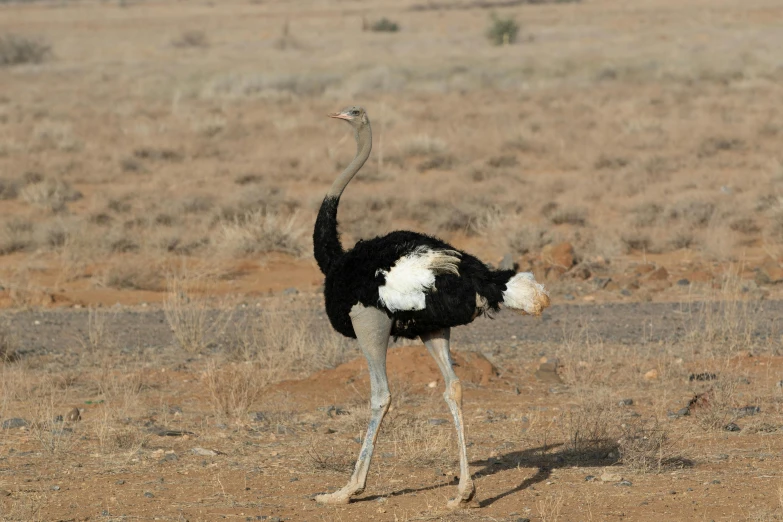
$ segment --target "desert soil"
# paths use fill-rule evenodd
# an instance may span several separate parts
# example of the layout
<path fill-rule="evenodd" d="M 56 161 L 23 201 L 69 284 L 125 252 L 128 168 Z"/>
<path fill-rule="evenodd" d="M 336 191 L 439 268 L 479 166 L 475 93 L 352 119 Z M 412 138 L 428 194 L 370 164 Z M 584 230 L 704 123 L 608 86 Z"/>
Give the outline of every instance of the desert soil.
<path fill-rule="evenodd" d="M 0 507 L 1 520 L 564 520 L 783 520 L 783 365 L 780 318 L 783 307 L 783 30 L 783 5 L 773 0 L 586 0 L 579 2 L 228 0 L 219 2 L 44 0 L 0 3 Z M 341 487 L 350 473 L 368 417 L 369 380 L 357 346 L 332 334 L 322 310 L 322 278 L 312 257 L 311 229 L 323 193 L 354 153 L 349 129 L 325 114 L 355 103 L 366 107 L 373 123 L 374 154 L 342 198 L 339 217 L 345 244 L 401 227 L 438 235 L 490 262 L 532 271 L 550 289 L 554 305 L 539 319 L 506 313 L 454 330 L 457 371 L 466 386 L 464 406 L 470 457 L 480 509 L 446 512 L 457 470 L 455 438 L 435 364 L 418 343 L 396 343 L 388 355 L 394 403 L 381 431 L 367 490 L 348 506 L 317 506 L 312 495 Z M 519 23 L 519 39 L 510 45 L 492 46 L 486 38 L 492 15 Z M 399 24 L 399 32 L 364 30 L 383 17 Z"/>

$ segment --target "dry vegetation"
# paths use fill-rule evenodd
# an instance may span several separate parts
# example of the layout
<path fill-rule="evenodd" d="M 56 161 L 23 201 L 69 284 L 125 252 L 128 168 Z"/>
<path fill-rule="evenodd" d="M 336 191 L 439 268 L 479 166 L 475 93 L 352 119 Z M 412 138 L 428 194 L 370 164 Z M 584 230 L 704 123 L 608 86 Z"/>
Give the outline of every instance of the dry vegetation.
<path fill-rule="evenodd" d="M 268 517 L 334 520 L 535 520 L 672 519 L 690 510 L 706 520 L 783 520 L 780 463 L 783 410 L 780 326 L 758 319 L 783 282 L 783 172 L 780 62 L 782 9 L 769 3 L 649 1 L 626 6 L 600 0 L 588 2 L 379 2 L 359 13 L 343 3 L 225 2 L 206 4 L 83 2 L 40 3 L 0 1 L 0 304 L 12 308 L 0 324 L 0 520 Z M 525 322 L 457 346 L 489 356 L 496 372 L 464 377 L 469 454 L 483 509 L 455 515 L 442 510 L 458 471 L 451 418 L 441 399 L 440 376 L 413 347 L 392 350 L 393 403 L 380 437 L 365 501 L 339 508 L 317 508 L 307 495 L 340 486 L 353 465 L 368 418 L 368 383 L 355 345 L 330 331 L 316 291 L 322 280 L 311 257 L 310 228 L 325 190 L 354 154 L 350 131 L 323 114 L 354 102 L 366 106 L 373 121 L 374 155 L 342 199 L 340 217 L 346 243 L 401 227 L 437 234 L 495 263 L 503 257 L 547 281 L 558 301 L 679 301 L 664 324 L 644 323 L 639 336 L 600 336 L 575 308 L 558 307 L 543 323 L 560 336 L 558 341 L 523 342 Z M 54 303 L 82 306 L 78 320 L 37 311 Z M 127 313 L 123 303 L 162 303 Z M 556 259 L 564 241 L 574 248 Z"/>

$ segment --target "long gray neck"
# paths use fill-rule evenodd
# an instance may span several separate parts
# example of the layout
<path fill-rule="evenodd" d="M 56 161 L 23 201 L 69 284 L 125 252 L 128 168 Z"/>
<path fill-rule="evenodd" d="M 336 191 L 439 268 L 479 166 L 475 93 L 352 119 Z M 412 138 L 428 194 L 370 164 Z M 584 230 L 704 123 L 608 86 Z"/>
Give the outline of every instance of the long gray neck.
<path fill-rule="evenodd" d="M 372 135 L 370 123 L 368 122 L 355 131 L 355 136 L 357 144 L 357 153 L 355 157 L 351 162 L 333 183 L 326 196 L 328 198 L 335 198 L 339 199 L 348 184 L 365 163 L 370 154 L 372 146 Z"/>

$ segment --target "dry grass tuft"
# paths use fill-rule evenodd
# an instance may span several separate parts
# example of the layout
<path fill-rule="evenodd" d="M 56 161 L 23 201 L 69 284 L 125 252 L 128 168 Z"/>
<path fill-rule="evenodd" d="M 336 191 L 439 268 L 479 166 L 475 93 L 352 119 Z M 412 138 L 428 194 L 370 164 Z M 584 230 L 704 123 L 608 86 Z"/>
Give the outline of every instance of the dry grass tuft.
<path fill-rule="evenodd" d="M 228 255 L 244 255 L 275 252 L 285 253 L 298 256 L 307 251 L 305 240 L 308 230 L 301 223 L 296 213 L 289 217 L 263 212 L 251 212 L 222 223 L 215 242 L 217 250 Z"/>
<path fill-rule="evenodd" d="M 586 215 L 587 214 L 586 210 L 579 208 L 556 208 L 548 217 L 552 224 L 558 225 L 567 224 L 577 226 L 585 226 L 587 222 Z"/>
<path fill-rule="evenodd" d="M 209 278 L 195 274 L 187 277 L 170 277 L 167 284 L 168 290 L 167 298 L 164 302 L 164 312 L 178 345 L 187 352 L 195 353 L 203 351 L 213 343 L 224 331 L 232 315 L 232 310 L 228 308 L 222 303 L 217 303 L 209 298 L 210 292 L 215 289 L 213 282 Z"/>
<path fill-rule="evenodd" d="M 434 138 L 427 134 L 418 134 L 400 143 L 399 148 L 401 153 L 406 156 L 420 156 L 442 154 L 446 152 L 447 148 L 445 142 L 437 138 Z"/>
<path fill-rule="evenodd" d="M 271 373 L 258 363 L 245 362 L 239 363 L 229 363 L 220 367 L 213 361 L 209 363 L 205 372 L 205 382 L 213 410 L 218 417 L 241 418 L 245 416 L 262 391 L 272 380 Z"/>
<path fill-rule="evenodd" d="M 645 420 L 637 418 L 629 420 L 621 425 L 622 434 L 619 440 L 619 451 L 622 462 L 628 469 L 645 473 L 652 472 L 659 473 L 675 462 L 677 456 L 672 447 L 672 442 L 668 431 L 660 425 L 657 419 Z"/>
<path fill-rule="evenodd" d="M 561 415 L 561 428 L 567 454 L 576 460 L 586 460 L 606 458 L 609 453 L 616 448 L 617 444 L 616 422 L 617 412 L 613 405 L 606 403 L 586 403 Z"/>
<path fill-rule="evenodd" d="M 207 48 L 210 44 L 207 34 L 202 30 L 185 30 L 176 38 L 172 40 L 172 44 L 174 47 L 185 48 Z"/>
<path fill-rule="evenodd" d="M 48 178 L 39 182 L 31 183 L 22 188 L 20 192 L 20 198 L 24 201 L 31 204 L 48 210 L 54 213 L 62 212 L 67 209 L 67 203 L 76 201 L 82 198 L 81 192 L 73 189 L 70 184 L 62 180 L 56 179 Z"/>
<path fill-rule="evenodd" d="M 51 46 L 42 39 L 11 34 L 0 36 L 0 66 L 9 66 L 27 64 L 36 64 L 44 61 L 51 56 Z"/>
<path fill-rule="evenodd" d="M 14 361 L 17 357 L 17 352 L 18 340 L 15 334 L 11 331 L 8 319 L 4 317 L 0 317 L 0 363 L 4 363 Z"/>

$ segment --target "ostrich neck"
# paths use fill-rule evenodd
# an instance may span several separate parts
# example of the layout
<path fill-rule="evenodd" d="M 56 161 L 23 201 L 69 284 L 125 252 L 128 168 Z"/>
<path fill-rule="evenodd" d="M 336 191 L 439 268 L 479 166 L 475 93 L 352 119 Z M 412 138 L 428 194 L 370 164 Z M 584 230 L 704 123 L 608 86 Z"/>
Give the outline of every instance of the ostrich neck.
<path fill-rule="evenodd" d="M 372 134 L 369 122 L 366 125 L 355 131 L 355 136 L 357 144 L 357 154 L 351 162 L 333 183 L 327 194 L 327 198 L 334 198 L 339 199 L 348 184 L 365 163 L 370 154 L 372 146 Z"/>

